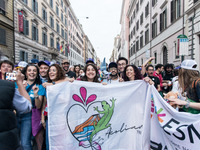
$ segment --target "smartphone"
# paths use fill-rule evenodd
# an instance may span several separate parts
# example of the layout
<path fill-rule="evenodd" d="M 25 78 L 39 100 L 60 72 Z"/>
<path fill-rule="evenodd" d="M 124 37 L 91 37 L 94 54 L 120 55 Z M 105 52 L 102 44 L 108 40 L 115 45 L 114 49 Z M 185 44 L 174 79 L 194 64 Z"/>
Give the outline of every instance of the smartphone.
<path fill-rule="evenodd" d="M 16 72 L 6 72 L 6 80 L 15 81 L 16 81 Z"/>

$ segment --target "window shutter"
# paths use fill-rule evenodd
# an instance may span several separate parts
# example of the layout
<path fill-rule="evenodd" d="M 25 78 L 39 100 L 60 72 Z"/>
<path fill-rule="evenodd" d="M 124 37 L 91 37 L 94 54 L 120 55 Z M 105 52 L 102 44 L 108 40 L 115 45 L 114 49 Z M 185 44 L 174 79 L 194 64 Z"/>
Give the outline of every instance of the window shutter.
<path fill-rule="evenodd" d="M 35 2 L 35 7 L 36 11 L 35 11 L 38 15 L 38 2 Z"/>
<path fill-rule="evenodd" d="M 45 20 L 47 23 L 47 12 L 45 10 Z"/>
<path fill-rule="evenodd" d="M 20 61 L 23 61 L 23 53 L 24 52 L 20 51 Z"/>
<path fill-rule="evenodd" d="M 32 8 L 35 12 L 35 9 L 34 0 L 32 0 Z"/>
<path fill-rule="evenodd" d="M 163 14 L 161 12 L 160 17 L 160 31 L 162 31 L 163 27 Z"/>
<path fill-rule="evenodd" d="M 28 54 L 29 53 L 25 52 L 25 61 L 28 62 Z"/>
<path fill-rule="evenodd" d="M 167 26 L 167 9 L 165 9 L 165 24 L 164 28 L 168 27 Z"/>
<path fill-rule="evenodd" d="M 1 28 L 0 29 L 0 36 L 1 34 L 0 39 L 0 44 L 6 45 L 6 30 Z"/>
<path fill-rule="evenodd" d="M 32 24 L 32 40 L 36 40 L 34 38 L 35 35 L 34 34 L 34 28 Z"/>
<path fill-rule="evenodd" d="M 25 36 L 26 34 L 26 29 L 25 31 L 26 25 L 26 21 L 23 17 L 23 32 Z"/>
<path fill-rule="evenodd" d="M 26 22 L 26 28 L 25 29 L 26 35 L 29 35 L 29 21 L 28 20 L 24 21 Z"/>
<path fill-rule="evenodd" d="M 36 40 L 38 43 L 38 29 L 36 27 Z"/>

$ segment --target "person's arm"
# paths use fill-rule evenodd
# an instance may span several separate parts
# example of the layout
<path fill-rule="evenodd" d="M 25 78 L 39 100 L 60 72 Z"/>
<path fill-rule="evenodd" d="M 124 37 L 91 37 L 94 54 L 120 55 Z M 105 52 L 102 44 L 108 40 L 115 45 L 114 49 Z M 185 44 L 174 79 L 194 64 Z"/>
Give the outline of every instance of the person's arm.
<path fill-rule="evenodd" d="M 200 110 L 200 103 L 194 102 L 188 102 L 183 100 L 177 99 L 170 99 L 169 97 L 169 100 L 171 105 L 175 105 L 186 106 L 188 104 L 190 108 L 197 109 L 195 110 Z"/>
<path fill-rule="evenodd" d="M 157 91 L 160 92 L 161 90 L 160 85 L 161 84 L 157 85 Z"/>
<path fill-rule="evenodd" d="M 38 88 L 35 84 L 32 88 L 34 93 L 35 101 L 35 105 L 37 109 L 40 109 L 42 104 L 43 99 L 43 95 L 38 95 L 39 87 Z"/>
<path fill-rule="evenodd" d="M 149 59 L 142 64 L 142 68 L 141 73 L 144 77 L 145 71 L 146 73 L 146 68 L 147 64 L 153 60 L 154 59 L 156 58 L 154 57 L 150 57 Z"/>
<path fill-rule="evenodd" d="M 23 80 L 24 76 L 20 71 L 18 71 L 16 77 L 16 81 L 18 88 L 18 90 L 21 96 L 25 97 L 28 101 L 29 99 L 30 104 L 31 102 L 31 101 L 30 97 L 25 88 L 23 84 Z"/>
<path fill-rule="evenodd" d="M 41 115 L 41 122 L 44 128 L 45 129 L 46 129 L 46 125 L 45 120 L 44 112 L 47 102 L 45 95 L 44 97 L 44 101 L 42 106 Z"/>
<path fill-rule="evenodd" d="M 13 100 L 13 105 L 20 114 L 30 112 L 32 107 L 31 102 L 21 95 L 20 94 L 18 90 L 16 89 L 15 88 L 15 92 Z"/>

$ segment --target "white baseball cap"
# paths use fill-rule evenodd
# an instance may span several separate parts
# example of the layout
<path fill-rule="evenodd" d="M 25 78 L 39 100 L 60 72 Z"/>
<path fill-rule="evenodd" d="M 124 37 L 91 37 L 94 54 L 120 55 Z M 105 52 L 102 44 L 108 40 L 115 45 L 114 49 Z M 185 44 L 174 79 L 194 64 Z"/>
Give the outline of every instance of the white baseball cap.
<path fill-rule="evenodd" d="M 18 64 L 18 67 L 21 67 L 25 68 L 28 64 L 28 63 L 24 61 L 20 61 Z"/>
<path fill-rule="evenodd" d="M 193 70 L 198 71 L 197 64 L 197 62 L 193 60 L 184 60 L 181 64 L 180 68 L 181 66 L 181 68 L 189 70 Z"/>

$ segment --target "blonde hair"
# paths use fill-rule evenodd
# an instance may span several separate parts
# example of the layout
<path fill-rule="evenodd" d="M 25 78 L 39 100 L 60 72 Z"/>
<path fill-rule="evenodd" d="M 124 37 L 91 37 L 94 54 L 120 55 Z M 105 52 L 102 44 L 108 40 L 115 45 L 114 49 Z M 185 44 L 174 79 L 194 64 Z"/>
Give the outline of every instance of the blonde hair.
<path fill-rule="evenodd" d="M 186 88 L 191 87 L 192 89 L 192 85 L 193 81 L 198 79 L 199 77 L 199 72 L 194 70 L 189 70 L 181 68 L 179 71 L 178 80 L 180 87 L 178 88 L 181 88 L 183 93 L 185 92 Z"/>

